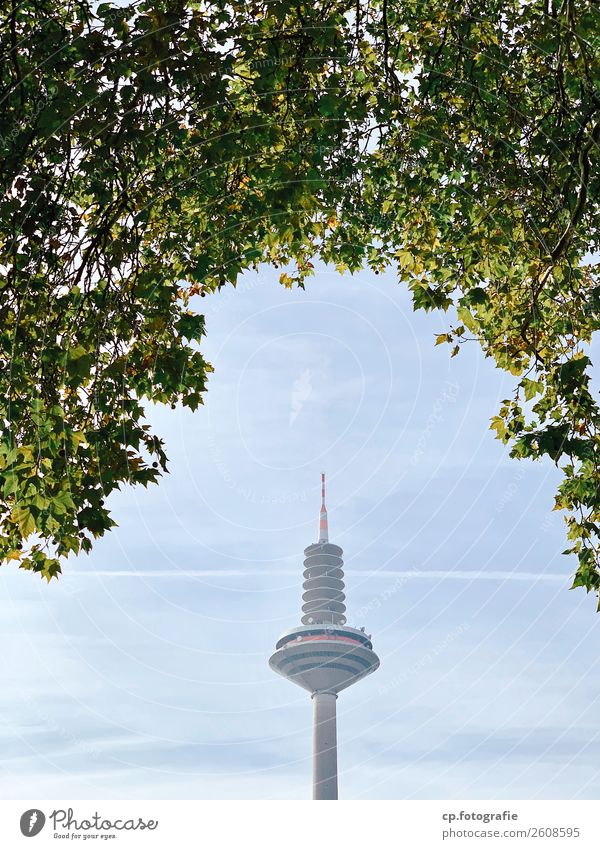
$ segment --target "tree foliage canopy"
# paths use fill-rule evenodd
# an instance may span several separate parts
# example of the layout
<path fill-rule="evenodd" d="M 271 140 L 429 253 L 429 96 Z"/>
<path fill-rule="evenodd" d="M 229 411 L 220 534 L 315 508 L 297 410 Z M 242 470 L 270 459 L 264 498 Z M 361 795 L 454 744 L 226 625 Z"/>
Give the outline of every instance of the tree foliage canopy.
<path fill-rule="evenodd" d="M 411 288 L 415 309 L 451 311 L 451 330 L 437 337 L 455 355 L 468 340 L 478 340 L 487 356 L 516 377 L 514 391 L 491 422 L 516 459 L 550 456 L 564 471 L 555 506 L 566 511 L 569 547 L 579 563 L 574 585 L 600 591 L 600 415 L 590 384 L 589 342 L 600 321 L 600 284 L 597 270 L 600 118 L 599 6 L 590 0 L 464 0 L 357 0 L 250 2 L 143 0 L 124 5 L 76 0 L 5 0 L 0 40 L 0 167 L 3 195 L 0 205 L 0 513 L 0 556 L 51 579 L 66 554 L 85 550 L 112 525 L 106 497 L 120 485 L 155 482 L 167 466 L 162 442 L 143 421 L 145 401 L 199 406 L 210 368 L 198 349 L 205 327 L 189 298 L 212 293 L 262 262 L 282 267 L 281 283 L 303 286 L 317 257 L 343 270 L 396 268 L 399 281 Z"/>

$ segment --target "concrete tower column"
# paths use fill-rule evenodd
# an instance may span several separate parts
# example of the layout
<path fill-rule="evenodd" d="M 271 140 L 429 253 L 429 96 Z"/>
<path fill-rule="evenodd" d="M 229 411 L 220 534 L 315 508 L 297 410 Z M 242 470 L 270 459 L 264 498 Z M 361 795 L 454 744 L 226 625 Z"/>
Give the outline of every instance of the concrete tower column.
<path fill-rule="evenodd" d="M 314 707 L 313 740 L 313 800 L 338 800 L 337 763 L 336 703 L 337 698 L 336 694 L 329 692 L 315 692 L 312 696 Z"/>

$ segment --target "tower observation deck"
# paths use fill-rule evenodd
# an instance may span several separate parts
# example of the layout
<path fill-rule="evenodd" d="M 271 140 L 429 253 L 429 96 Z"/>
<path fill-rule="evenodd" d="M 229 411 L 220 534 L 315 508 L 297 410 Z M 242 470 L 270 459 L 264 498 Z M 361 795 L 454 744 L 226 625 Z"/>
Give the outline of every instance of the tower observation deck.
<path fill-rule="evenodd" d="M 340 547 L 329 542 L 327 510 L 325 504 L 325 478 L 322 474 L 322 499 L 319 524 L 319 540 L 305 549 L 302 616 L 301 625 L 286 632 L 276 643 L 276 650 L 268 662 L 273 670 L 311 693 L 314 710 L 313 735 L 313 799 L 338 799 L 336 703 L 338 693 L 355 683 L 378 668 L 379 660 L 373 649 L 370 637 L 363 630 L 347 626 L 342 551 Z"/>

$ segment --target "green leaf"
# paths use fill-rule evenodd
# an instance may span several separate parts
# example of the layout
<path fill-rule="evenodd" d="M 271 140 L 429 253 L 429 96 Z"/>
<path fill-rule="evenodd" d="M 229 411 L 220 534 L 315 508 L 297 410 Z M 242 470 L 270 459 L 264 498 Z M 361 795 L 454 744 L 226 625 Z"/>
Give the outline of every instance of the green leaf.
<path fill-rule="evenodd" d="M 35 521 L 33 516 L 28 507 L 23 506 L 14 508 L 11 514 L 11 518 L 16 523 L 23 538 L 27 538 L 35 529 Z"/>
<path fill-rule="evenodd" d="M 542 394 L 544 390 L 544 384 L 539 381 L 535 381 L 525 378 L 520 382 L 525 391 L 525 396 L 526 400 L 530 400 L 538 394 Z"/>
<path fill-rule="evenodd" d="M 200 340 L 204 334 L 205 328 L 205 323 L 204 316 L 190 313 L 184 313 L 178 320 L 175 326 L 180 335 L 190 340 Z"/>

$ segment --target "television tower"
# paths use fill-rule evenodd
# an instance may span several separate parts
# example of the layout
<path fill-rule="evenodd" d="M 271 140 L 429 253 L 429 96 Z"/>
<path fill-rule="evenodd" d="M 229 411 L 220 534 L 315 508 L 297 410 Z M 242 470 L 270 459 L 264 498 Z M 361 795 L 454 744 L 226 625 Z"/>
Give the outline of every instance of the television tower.
<path fill-rule="evenodd" d="M 338 693 L 379 668 L 379 659 L 373 650 L 370 638 L 363 630 L 346 626 L 342 549 L 329 541 L 327 512 L 325 502 L 325 475 L 322 473 L 322 496 L 318 542 L 310 545 L 305 549 L 303 595 L 301 625 L 286 632 L 276 643 L 276 650 L 268 662 L 272 669 L 310 692 L 314 708 L 313 731 L 313 799 L 334 800 L 338 798 L 337 762 L 336 703 Z"/>

